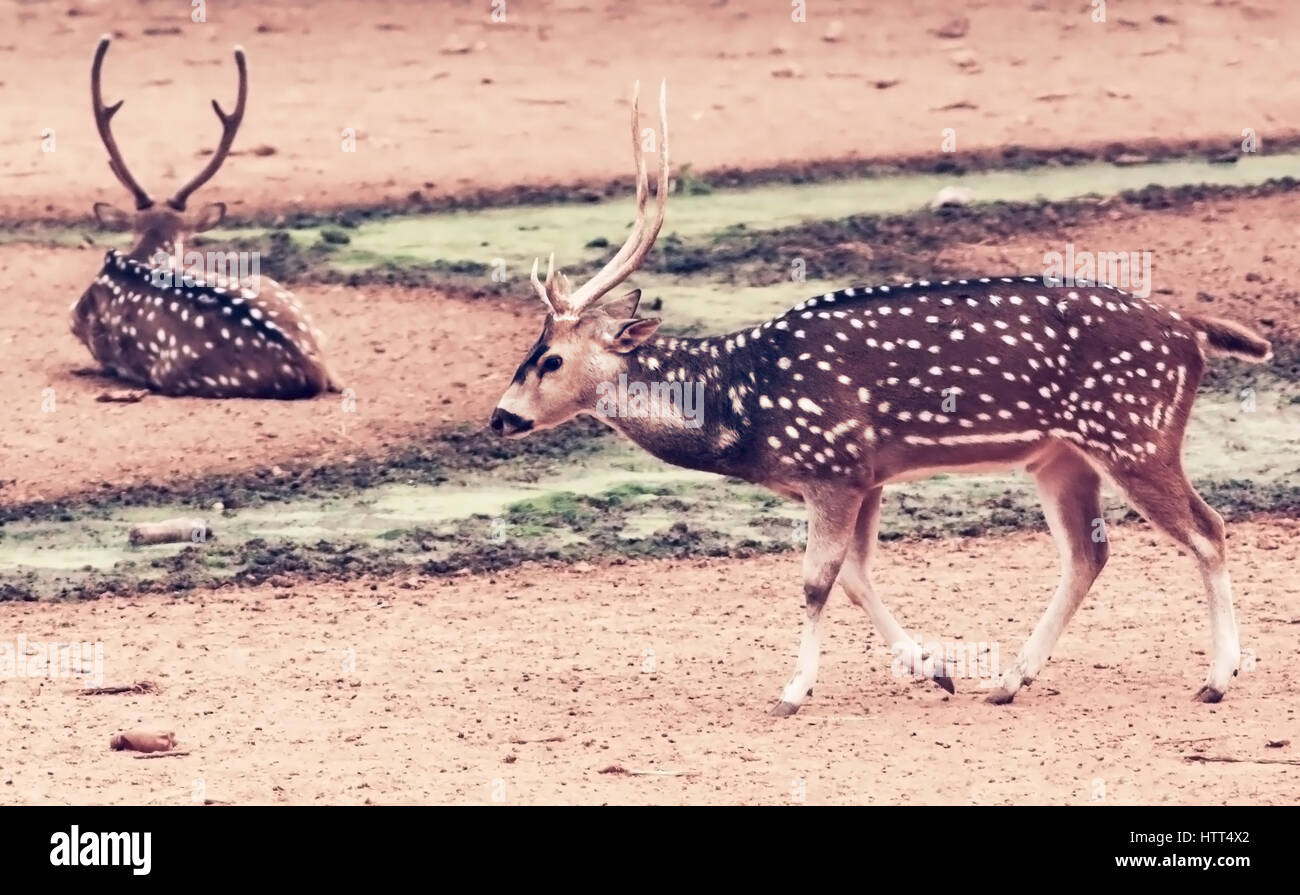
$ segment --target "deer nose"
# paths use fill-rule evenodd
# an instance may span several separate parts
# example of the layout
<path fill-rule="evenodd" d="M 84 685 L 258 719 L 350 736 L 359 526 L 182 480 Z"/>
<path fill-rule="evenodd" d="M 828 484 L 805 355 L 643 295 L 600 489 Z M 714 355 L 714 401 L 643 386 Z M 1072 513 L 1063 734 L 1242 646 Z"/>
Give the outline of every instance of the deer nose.
<path fill-rule="evenodd" d="M 524 419 L 497 406 L 491 417 L 490 426 L 498 435 L 507 436 L 527 431 L 533 427 L 532 421 Z"/>

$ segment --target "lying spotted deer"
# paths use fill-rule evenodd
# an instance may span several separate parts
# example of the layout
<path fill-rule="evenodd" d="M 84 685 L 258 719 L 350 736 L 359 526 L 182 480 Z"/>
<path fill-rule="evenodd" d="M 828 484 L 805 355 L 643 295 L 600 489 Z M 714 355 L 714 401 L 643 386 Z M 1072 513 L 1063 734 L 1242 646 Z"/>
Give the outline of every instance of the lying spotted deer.
<path fill-rule="evenodd" d="M 206 204 L 193 215 L 185 213 L 189 197 L 215 175 L 228 155 L 244 114 L 247 94 L 247 65 L 242 47 L 234 50 L 239 79 L 236 106 L 228 116 L 214 99 L 212 104 L 223 127 L 219 145 L 205 167 L 159 208 L 129 172 L 111 131 L 111 119 L 123 104 L 104 105 L 100 70 L 111 39 L 104 35 L 96 48 L 90 76 L 95 124 L 109 156 L 109 166 L 122 185 L 133 195 L 136 211 L 133 215 L 102 202 L 94 205 L 95 217 L 109 229 L 134 231 L 137 243 L 129 252 L 109 251 L 96 279 L 71 309 L 71 330 L 103 368 L 125 380 L 172 396 L 286 398 L 309 397 L 338 388 L 321 355 L 322 337 L 297 299 L 272 279 L 262 276 L 240 277 L 186 270 L 177 258 L 185 235 L 215 228 L 225 217 L 225 203 Z"/>
<path fill-rule="evenodd" d="M 591 413 L 667 463 L 746 479 L 809 505 L 808 542 L 803 564 L 806 615 L 796 669 L 772 714 L 791 715 L 811 693 L 818 669 L 824 604 L 837 579 L 915 674 L 954 692 L 943 657 L 928 657 L 883 604 L 869 581 L 884 485 L 941 472 L 1024 467 L 1034 476 L 1061 559 L 1061 581 L 1046 611 L 989 701 L 1004 704 L 1036 677 L 1109 556 L 1107 542 L 1093 537 L 1102 517 L 1100 490 L 1103 477 L 1112 481 L 1149 520 L 1197 557 L 1207 593 L 1213 642 L 1209 672 L 1195 699 L 1217 703 L 1237 672 L 1240 658 L 1221 517 L 1193 490 L 1182 469 L 1180 445 L 1208 354 L 1230 354 L 1255 362 L 1269 359 L 1270 344 L 1241 326 L 1218 318 L 1181 314 L 1109 287 L 1052 288 L 1033 277 L 1006 277 L 847 288 L 808 299 L 775 319 L 730 334 L 701 338 L 655 336 L 661 320 L 636 316 L 640 291 L 598 301 L 633 272 L 647 255 L 663 223 L 669 178 L 667 126 L 661 90 L 661 142 L 656 214 L 646 221 L 646 168 L 638 155 L 637 215 L 629 240 L 602 270 L 576 291 L 554 270 L 533 284 L 548 311 L 541 334 L 491 416 L 492 429 L 515 437 Z M 619 378 L 704 384 L 703 424 L 694 425 L 671 403 L 647 413 L 602 414 L 598 396 Z M 636 154 L 637 103 L 631 116 Z"/>

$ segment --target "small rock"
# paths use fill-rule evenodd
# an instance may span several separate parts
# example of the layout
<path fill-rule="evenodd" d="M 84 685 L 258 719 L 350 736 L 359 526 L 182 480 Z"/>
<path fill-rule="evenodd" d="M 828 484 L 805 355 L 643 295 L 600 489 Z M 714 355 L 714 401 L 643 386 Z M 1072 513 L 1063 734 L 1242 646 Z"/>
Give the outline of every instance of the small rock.
<path fill-rule="evenodd" d="M 778 78 L 797 78 L 802 77 L 802 70 L 799 65 L 792 63 L 786 65 L 774 67 L 771 71 L 772 76 Z"/>
<path fill-rule="evenodd" d="M 837 19 L 831 21 L 828 25 L 825 32 L 822 37 L 823 41 L 830 42 L 836 42 L 842 39 L 844 30 L 843 23 Z"/>
<path fill-rule="evenodd" d="M 190 542 L 197 543 L 207 540 L 213 533 L 202 519 L 175 518 L 153 523 L 142 523 L 132 526 L 128 535 L 128 543 L 134 546 Z"/>
<path fill-rule="evenodd" d="M 1151 161 L 1149 157 L 1145 155 L 1134 153 L 1122 153 L 1113 160 L 1113 164 L 1120 166 L 1132 166 L 1146 164 Z"/>
<path fill-rule="evenodd" d="M 970 49 L 962 49 L 954 52 L 949 57 L 952 62 L 960 68 L 966 71 L 971 72 L 977 71 L 979 67 L 979 63 L 975 54 Z"/>
<path fill-rule="evenodd" d="M 110 748 L 115 751 L 121 751 L 126 750 L 146 753 L 170 751 L 174 748 L 176 741 L 174 732 L 157 733 L 133 730 L 116 734 L 110 738 Z"/>
<path fill-rule="evenodd" d="M 456 54 L 467 54 L 472 52 L 473 48 L 470 44 L 454 34 L 449 34 L 443 41 L 439 49 L 440 53 L 449 55 Z"/>
<path fill-rule="evenodd" d="M 949 186 L 941 189 L 929 202 L 929 209 L 936 209 L 946 206 L 964 206 L 973 201 L 974 193 L 970 188 Z"/>
<path fill-rule="evenodd" d="M 964 16 L 959 16 L 952 19 L 939 28 L 932 29 L 931 33 L 938 37 L 946 39 L 959 39 L 965 36 L 968 32 L 970 26 L 970 22 L 968 18 Z"/>

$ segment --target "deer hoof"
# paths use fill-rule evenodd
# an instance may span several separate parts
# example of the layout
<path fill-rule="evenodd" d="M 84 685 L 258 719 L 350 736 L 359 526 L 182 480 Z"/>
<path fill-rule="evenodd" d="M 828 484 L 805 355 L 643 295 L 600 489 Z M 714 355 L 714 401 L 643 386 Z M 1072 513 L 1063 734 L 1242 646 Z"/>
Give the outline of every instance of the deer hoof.
<path fill-rule="evenodd" d="M 1224 692 L 1208 684 L 1201 687 L 1193 697 L 1193 701 L 1210 704 L 1218 703 L 1223 699 Z"/>
<path fill-rule="evenodd" d="M 955 688 L 951 677 L 945 676 L 942 676 L 933 678 L 934 683 L 944 690 L 949 694 L 955 694 Z"/>
<path fill-rule="evenodd" d="M 786 717 L 791 716 L 798 712 L 799 706 L 790 702 L 782 701 L 770 710 L 769 714 L 774 717 Z"/>
<path fill-rule="evenodd" d="M 999 705 L 1009 704 L 1013 701 L 1015 694 L 1002 687 L 999 687 L 987 696 L 985 701 L 990 704 Z"/>

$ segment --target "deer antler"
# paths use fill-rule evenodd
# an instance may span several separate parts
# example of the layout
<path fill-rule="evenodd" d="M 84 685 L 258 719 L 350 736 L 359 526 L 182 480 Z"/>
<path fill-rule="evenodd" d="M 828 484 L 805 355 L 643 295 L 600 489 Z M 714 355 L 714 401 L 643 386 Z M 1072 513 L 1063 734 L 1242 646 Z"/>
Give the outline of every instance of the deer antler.
<path fill-rule="evenodd" d="M 554 272 L 554 253 L 551 253 L 548 261 L 547 276 L 544 284 L 538 278 L 539 259 L 535 258 L 530 281 L 541 299 L 547 307 L 549 312 L 553 315 L 557 314 L 557 310 L 550 300 L 548 290 L 553 280 Z"/>
<path fill-rule="evenodd" d="M 659 164 L 655 216 L 647 224 L 646 209 L 648 181 L 645 157 L 640 147 L 639 120 L 639 80 L 635 86 L 632 100 L 631 127 L 632 146 L 637 172 L 636 195 L 637 217 L 626 242 L 602 269 L 570 295 L 564 274 L 552 271 L 549 265 L 545 286 L 537 281 L 535 262 L 533 282 L 547 304 L 557 316 L 576 317 L 586 308 L 621 283 L 637 269 L 653 246 L 664 221 L 669 185 L 669 145 L 666 106 L 666 81 L 660 84 L 660 131 Z"/>
<path fill-rule="evenodd" d="M 234 53 L 239 79 L 236 106 L 232 114 L 226 116 L 216 99 L 212 100 L 212 106 L 221 122 L 223 130 L 220 142 L 212 157 L 202 171 L 176 192 L 167 204 L 177 211 L 183 211 L 190 196 L 213 176 L 224 162 L 229 152 L 245 111 L 247 92 L 247 66 L 243 47 L 235 46 Z"/>
<path fill-rule="evenodd" d="M 111 42 L 111 36 L 104 35 L 97 46 L 92 62 L 91 83 L 93 111 L 98 132 L 109 154 L 109 166 L 121 183 L 133 194 L 137 210 L 149 209 L 154 203 L 147 193 L 131 175 L 121 155 L 111 130 L 111 118 L 123 106 L 124 99 L 111 106 L 106 106 L 103 101 L 101 81 L 102 62 Z"/>

